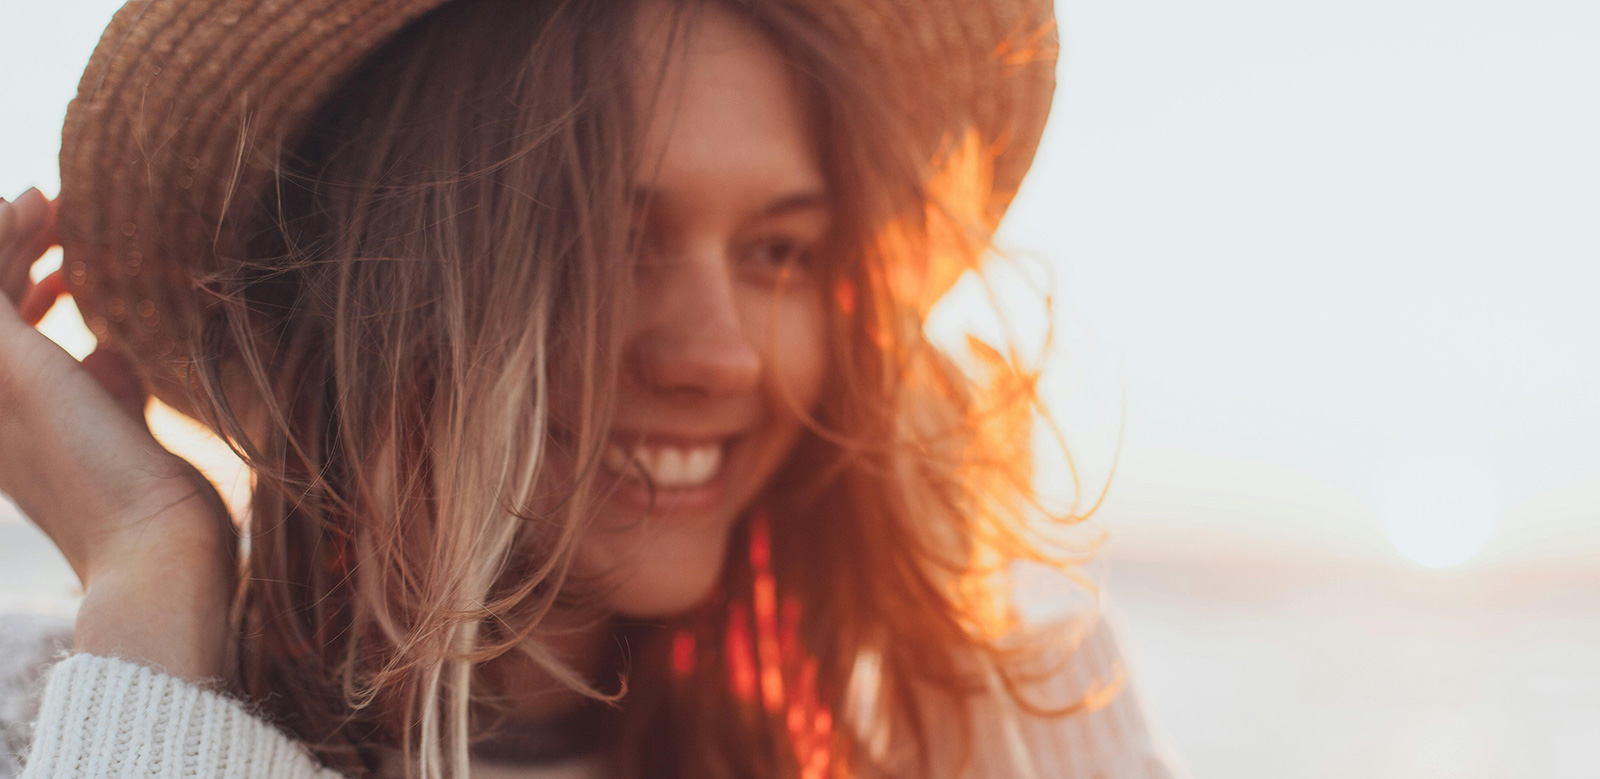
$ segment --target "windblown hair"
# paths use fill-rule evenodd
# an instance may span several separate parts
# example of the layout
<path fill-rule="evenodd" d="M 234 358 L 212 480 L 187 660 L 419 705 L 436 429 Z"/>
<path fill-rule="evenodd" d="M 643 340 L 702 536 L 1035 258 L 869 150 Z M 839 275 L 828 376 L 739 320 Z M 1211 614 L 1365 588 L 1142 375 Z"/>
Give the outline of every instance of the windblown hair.
<path fill-rule="evenodd" d="M 242 687 L 331 766 L 355 776 L 374 775 L 386 750 L 399 749 L 409 776 L 466 777 L 470 745 L 496 726 L 495 706 L 478 670 L 487 660 L 518 651 L 582 694 L 621 703 L 616 775 L 644 777 L 928 776 L 964 743 L 963 701 L 975 694 L 1012 694 L 1025 708 L 1029 650 L 1000 640 L 1015 627 L 1005 572 L 1019 560 L 1071 569 L 1084 553 L 1052 546 L 1040 529 L 1048 515 L 1033 497 L 1030 433 L 1039 414 L 1034 373 L 1018 359 L 973 343 L 979 371 L 961 371 L 923 335 L 930 295 L 985 257 L 998 215 L 988 211 L 989 148 L 970 138 L 951 138 L 936 161 L 917 153 L 909 118 L 891 115 L 861 65 L 796 3 L 736 4 L 786 55 L 815 115 L 837 217 L 822 270 L 829 299 L 829 373 L 821 405 L 805 411 L 808 430 L 733 543 L 717 598 L 671 625 L 631 627 L 626 695 L 565 666 L 550 648 L 555 610 L 599 612 L 599 591 L 572 573 L 575 554 L 597 499 L 593 477 L 610 420 L 621 349 L 618 317 L 633 279 L 630 191 L 639 166 L 630 82 L 644 71 L 630 41 L 635 2 L 457 0 L 407 28 L 346 81 L 301 138 L 285 139 L 274 188 L 239 209 L 237 254 L 211 283 L 224 300 L 207 324 L 201 374 L 206 413 L 255 474 L 239 603 Z M 678 27 L 692 33 L 695 4 L 683 2 Z M 549 468 L 557 455 L 578 467 Z"/>

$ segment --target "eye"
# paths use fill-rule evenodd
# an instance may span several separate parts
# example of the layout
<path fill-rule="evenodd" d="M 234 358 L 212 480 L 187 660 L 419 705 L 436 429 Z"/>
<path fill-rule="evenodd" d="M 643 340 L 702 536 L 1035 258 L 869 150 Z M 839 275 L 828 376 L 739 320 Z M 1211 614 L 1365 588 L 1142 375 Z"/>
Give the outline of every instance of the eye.
<path fill-rule="evenodd" d="M 809 244 L 790 237 L 776 237 L 759 241 L 753 245 L 749 253 L 751 262 L 767 272 L 783 272 L 801 269 L 809 266 L 811 259 L 811 248 Z"/>

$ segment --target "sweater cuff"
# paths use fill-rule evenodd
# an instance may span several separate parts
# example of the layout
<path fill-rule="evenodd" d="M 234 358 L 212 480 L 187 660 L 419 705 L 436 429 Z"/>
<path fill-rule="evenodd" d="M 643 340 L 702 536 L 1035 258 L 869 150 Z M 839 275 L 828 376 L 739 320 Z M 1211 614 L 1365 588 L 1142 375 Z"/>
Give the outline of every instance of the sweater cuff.
<path fill-rule="evenodd" d="M 50 672 L 34 730 L 31 753 L 20 779 L 99 779 L 113 777 L 151 777 L 160 779 L 282 777 L 289 779 L 335 779 L 339 775 L 320 766 L 300 744 L 265 721 L 252 715 L 240 702 L 129 660 L 76 653 L 56 665 Z"/>

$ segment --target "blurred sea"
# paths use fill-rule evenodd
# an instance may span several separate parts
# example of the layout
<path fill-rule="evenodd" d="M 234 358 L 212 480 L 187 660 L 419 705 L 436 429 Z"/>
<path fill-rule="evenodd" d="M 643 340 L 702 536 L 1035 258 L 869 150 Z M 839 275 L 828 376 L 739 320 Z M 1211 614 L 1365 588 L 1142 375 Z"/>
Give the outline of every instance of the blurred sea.
<path fill-rule="evenodd" d="M 1497 569 L 1454 572 L 1297 560 L 1219 565 L 1202 560 L 1138 561 L 1111 557 L 1109 593 L 1124 625 L 1124 643 L 1140 693 L 1180 762 L 1196 777 L 1350 777 L 1424 779 L 1571 778 L 1600 776 L 1595 750 L 1600 726 L 1600 570 Z"/>

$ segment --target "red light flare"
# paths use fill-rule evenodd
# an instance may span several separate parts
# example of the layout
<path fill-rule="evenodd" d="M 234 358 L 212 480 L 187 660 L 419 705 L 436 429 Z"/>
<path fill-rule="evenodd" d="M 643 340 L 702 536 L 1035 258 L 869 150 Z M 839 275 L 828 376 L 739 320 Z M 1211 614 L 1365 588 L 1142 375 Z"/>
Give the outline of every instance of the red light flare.
<path fill-rule="evenodd" d="M 674 634 L 672 648 L 672 669 L 675 677 L 686 677 L 693 673 L 696 663 L 695 651 L 697 646 L 694 634 L 687 630 L 679 630 Z"/>
<path fill-rule="evenodd" d="M 806 653 L 798 636 L 802 602 L 791 592 L 780 597 L 772 570 L 771 538 L 767 515 L 763 512 L 752 516 L 750 556 L 753 589 L 748 607 L 743 600 L 730 601 L 726 642 L 731 681 L 736 695 L 742 700 L 753 703 L 758 699 L 767 714 L 781 718 L 803 779 L 826 779 L 833 764 L 833 715 L 817 691 L 818 661 Z M 675 665 L 680 645 L 675 643 Z"/>

